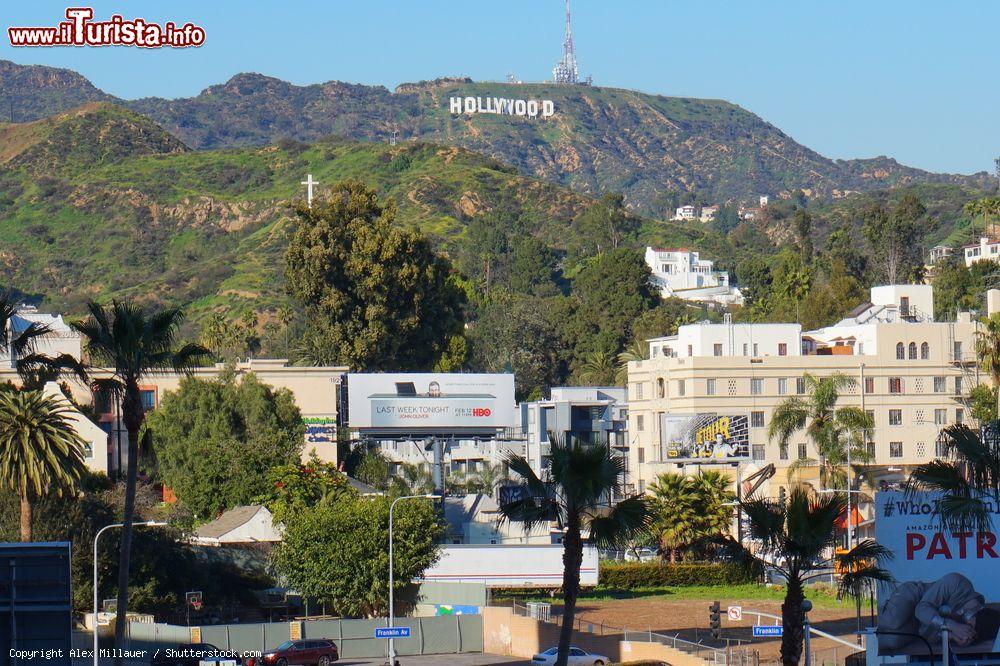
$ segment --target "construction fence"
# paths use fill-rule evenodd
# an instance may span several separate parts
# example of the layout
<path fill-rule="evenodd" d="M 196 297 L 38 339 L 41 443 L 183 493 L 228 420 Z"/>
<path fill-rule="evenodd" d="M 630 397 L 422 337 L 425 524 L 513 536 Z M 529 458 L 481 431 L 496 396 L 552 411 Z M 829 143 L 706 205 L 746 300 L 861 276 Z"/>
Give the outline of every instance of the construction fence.
<path fill-rule="evenodd" d="M 268 651 L 295 635 L 296 639 L 329 639 L 335 642 L 342 658 L 379 658 L 387 655 L 387 640 L 374 638 L 375 628 L 387 626 L 387 620 L 341 619 L 291 622 L 223 625 L 200 627 L 201 642 L 211 644 L 221 649 L 247 653 Z M 410 628 L 410 637 L 395 639 L 396 652 L 401 655 L 479 653 L 483 652 L 483 623 L 481 615 L 454 615 L 450 616 L 416 618 L 397 618 L 394 626 Z M 178 644 L 191 642 L 191 628 L 173 625 L 159 624 L 130 623 L 125 648 L 153 653 L 156 649 L 176 648 Z"/>

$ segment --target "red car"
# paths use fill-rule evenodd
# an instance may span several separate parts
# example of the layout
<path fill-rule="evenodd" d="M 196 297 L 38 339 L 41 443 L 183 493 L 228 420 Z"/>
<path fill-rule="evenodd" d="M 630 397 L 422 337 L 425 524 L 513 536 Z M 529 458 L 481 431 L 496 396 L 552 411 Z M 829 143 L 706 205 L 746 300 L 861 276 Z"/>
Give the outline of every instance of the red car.
<path fill-rule="evenodd" d="M 336 644 L 331 640 L 327 639 L 306 639 L 308 640 L 285 641 L 274 649 L 263 653 L 258 664 L 248 664 L 248 666 L 328 666 L 340 658 Z"/>

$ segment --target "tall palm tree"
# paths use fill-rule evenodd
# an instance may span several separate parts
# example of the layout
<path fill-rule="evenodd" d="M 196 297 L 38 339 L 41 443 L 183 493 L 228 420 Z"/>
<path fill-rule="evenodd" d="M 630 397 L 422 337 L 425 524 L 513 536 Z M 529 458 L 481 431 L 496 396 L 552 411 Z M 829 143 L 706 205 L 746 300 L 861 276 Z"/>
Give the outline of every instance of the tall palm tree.
<path fill-rule="evenodd" d="M 35 390 L 10 390 L 0 391 L 0 487 L 17 492 L 20 500 L 20 537 L 22 542 L 32 542 L 33 509 L 35 501 L 50 493 L 61 496 L 64 492 L 73 490 L 85 470 L 84 457 L 84 442 L 70 421 L 71 410 L 68 402 Z"/>
<path fill-rule="evenodd" d="M 995 507 L 1000 501 L 1000 421 L 994 421 L 983 425 L 979 434 L 964 424 L 957 424 L 947 427 L 943 432 L 953 452 L 953 460 L 937 459 L 919 466 L 912 472 L 907 484 L 908 491 L 919 490 L 938 492 L 943 496 L 938 504 L 938 514 L 941 521 L 952 531 L 965 531 L 971 528 L 984 530 L 988 529 L 992 519 L 991 503 Z"/>
<path fill-rule="evenodd" d="M 1000 313 L 994 313 L 982 321 L 982 328 L 975 333 L 975 350 L 980 366 L 984 372 L 990 375 L 994 386 L 1000 386 Z M 998 402 L 1000 400 L 1000 392 L 998 392 Z M 1000 409 L 1000 401 L 998 407 Z"/>
<path fill-rule="evenodd" d="M 844 561 L 852 568 L 854 582 L 869 581 L 876 583 L 891 583 L 892 577 L 881 565 L 892 557 L 892 552 L 870 540 L 862 541 L 850 551 L 832 560 L 829 555 L 838 542 L 836 522 L 847 513 L 846 494 L 838 493 L 811 496 L 802 486 L 792 488 L 787 502 L 753 496 L 738 502 L 749 523 L 749 537 L 740 542 L 730 536 L 722 540 L 724 554 L 733 561 L 755 572 L 771 570 L 786 579 L 786 591 L 781 610 L 783 628 L 781 652 L 782 663 L 791 666 L 799 664 L 802 657 L 805 587 L 809 580 L 825 573 L 835 561 Z"/>
<path fill-rule="evenodd" d="M 183 315 L 177 308 L 146 312 L 134 302 L 114 300 L 108 307 L 92 302 L 87 305 L 90 315 L 85 321 L 72 323 L 74 327 L 84 338 L 92 363 L 104 364 L 111 370 L 111 378 L 95 381 L 101 390 L 106 391 L 118 402 L 128 440 L 126 482 L 120 556 L 115 634 L 115 647 L 120 650 L 123 646 L 128 596 L 131 551 L 140 439 L 139 435 L 145 419 L 140 386 L 144 378 L 162 371 L 187 372 L 211 352 L 198 344 L 186 344 L 178 348 L 177 337 Z M 122 661 L 116 655 L 116 665 Z"/>
<path fill-rule="evenodd" d="M 646 496 L 637 495 L 626 498 L 612 506 L 608 498 L 618 496 L 621 490 L 619 480 L 624 470 L 624 460 L 613 455 L 606 443 L 591 444 L 553 442 L 550 472 L 545 480 L 540 479 L 525 458 L 511 455 L 507 460 L 508 468 L 522 479 L 522 492 L 519 497 L 499 506 L 501 520 L 521 522 L 527 532 L 541 524 L 556 522 L 563 530 L 564 563 L 563 586 L 564 606 L 556 666 L 566 666 L 569 652 L 580 585 L 580 568 L 582 563 L 584 539 L 598 544 L 620 547 L 648 532 L 651 518 L 650 502 Z"/>
<path fill-rule="evenodd" d="M 873 427 L 872 419 L 860 408 L 851 406 L 838 408 L 836 405 L 841 391 L 856 384 L 854 378 L 838 373 L 820 379 L 807 373 L 803 376 L 808 390 L 806 399 L 794 396 L 783 401 L 775 409 L 768 431 L 769 438 L 777 439 L 780 447 L 787 447 L 793 435 L 803 428 L 816 449 L 819 460 L 808 458 L 796 460 L 790 467 L 793 472 L 807 466 L 819 465 L 820 483 L 823 488 L 829 484 L 842 488 L 846 478 L 845 467 L 849 452 L 854 461 L 864 462 L 870 459 L 863 435 Z"/>

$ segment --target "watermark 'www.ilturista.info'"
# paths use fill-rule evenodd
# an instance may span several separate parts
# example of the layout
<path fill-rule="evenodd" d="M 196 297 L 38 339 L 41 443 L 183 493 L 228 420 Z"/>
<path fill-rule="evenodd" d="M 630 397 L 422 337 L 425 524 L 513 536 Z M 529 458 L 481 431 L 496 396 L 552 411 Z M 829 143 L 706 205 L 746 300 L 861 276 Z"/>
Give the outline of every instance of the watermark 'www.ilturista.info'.
<path fill-rule="evenodd" d="M 119 15 L 113 15 L 108 21 L 93 21 L 94 11 L 88 7 L 73 7 L 66 10 L 65 15 L 68 20 L 51 27 L 8 27 L 8 34 L 11 45 L 16 47 L 43 46 L 131 46 L 147 48 L 160 48 L 164 47 L 181 48 L 201 46 L 205 41 L 206 34 L 202 27 L 189 23 L 179 26 L 172 21 L 162 25 L 137 18 L 128 20 Z"/>

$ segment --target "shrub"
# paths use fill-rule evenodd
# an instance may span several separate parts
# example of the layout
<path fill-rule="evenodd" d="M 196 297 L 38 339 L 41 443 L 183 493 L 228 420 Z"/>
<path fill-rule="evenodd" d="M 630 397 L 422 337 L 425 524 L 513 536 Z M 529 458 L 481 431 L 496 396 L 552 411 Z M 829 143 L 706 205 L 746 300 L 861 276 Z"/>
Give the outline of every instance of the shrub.
<path fill-rule="evenodd" d="M 671 564 L 653 562 L 605 563 L 601 562 L 599 576 L 599 585 L 608 588 L 626 590 L 655 587 L 736 585 L 754 582 L 754 578 L 739 568 L 732 565 L 715 563 Z"/>

